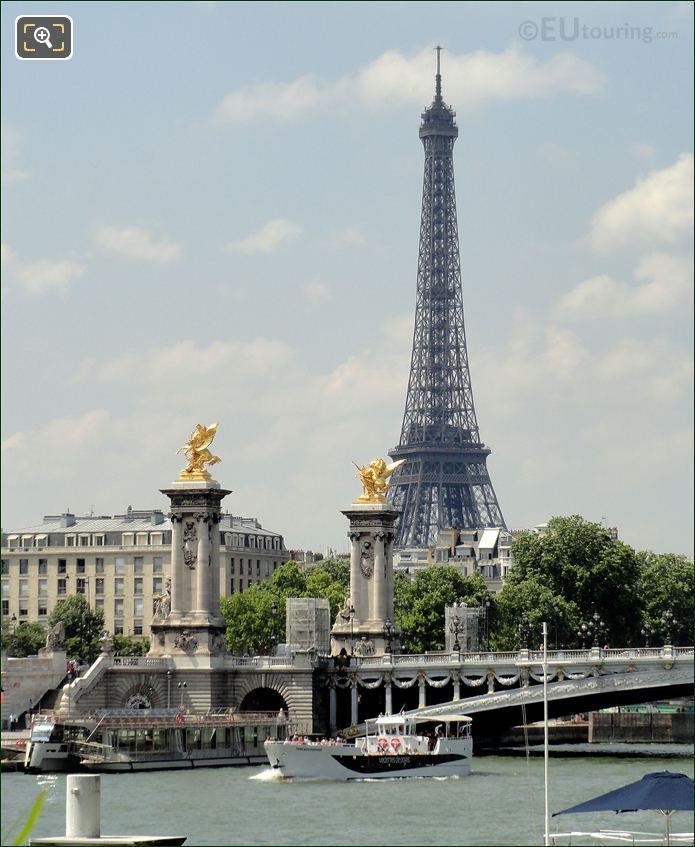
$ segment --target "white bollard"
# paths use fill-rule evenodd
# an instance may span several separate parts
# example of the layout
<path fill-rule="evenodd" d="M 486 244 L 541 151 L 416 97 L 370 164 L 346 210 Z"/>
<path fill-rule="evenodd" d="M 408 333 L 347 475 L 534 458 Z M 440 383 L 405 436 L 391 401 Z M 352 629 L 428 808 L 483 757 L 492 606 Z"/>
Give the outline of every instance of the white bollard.
<path fill-rule="evenodd" d="M 75 838 L 100 838 L 100 775 L 93 775 L 73 774 L 67 776 L 66 799 L 66 837 Z"/>

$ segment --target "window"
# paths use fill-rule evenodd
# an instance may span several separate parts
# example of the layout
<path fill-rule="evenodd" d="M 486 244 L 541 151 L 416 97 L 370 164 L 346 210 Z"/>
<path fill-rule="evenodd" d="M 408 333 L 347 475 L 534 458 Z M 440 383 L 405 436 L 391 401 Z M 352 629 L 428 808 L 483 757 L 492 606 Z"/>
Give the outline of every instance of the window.
<path fill-rule="evenodd" d="M 134 546 L 134 532 L 124 532 L 122 535 L 122 544 L 125 546 Z"/>
<path fill-rule="evenodd" d="M 9 559 L 4 559 L 4 557 L 1 561 L 1 569 L 2 575 L 9 575 Z"/>
<path fill-rule="evenodd" d="M 143 617 L 143 598 L 139 597 L 134 598 L 133 613 L 135 617 Z"/>
<path fill-rule="evenodd" d="M 95 535 L 93 541 L 94 539 L 94 545 L 97 546 L 104 546 L 104 536 L 102 535 Z"/>
<path fill-rule="evenodd" d="M 67 579 L 60 579 L 60 577 L 57 581 L 57 595 L 66 595 L 67 591 Z"/>
<path fill-rule="evenodd" d="M 59 559 L 58 562 L 58 573 L 61 574 L 65 574 L 67 571 L 67 560 L 65 559 Z"/>
<path fill-rule="evenodd" d="M 125 574 L 125 559 L 121 557 L 117 557 L 115 560 L 115 574 L 120 575 Z"/>
<path fill-rule="evenodd" d="M 139 595 L 143 593 L 143 577 L 136 577 L 134 580 L 134 594 Z"/>
<path fill-rule="evenodd" d="M 249 536 L 249 546 L 251 547 L 255 547 L 256 545 L 256 537 L 254 536 Z"/>
<path fill-rule="evenodd" d="M 19 542 L 20 540 L 18 536 L 14 535 L 15 536 L 8 536 L 8 543 L 10 548 L 20 547 L 19 546 Z"/>
<path fill-rule="evenodd" d="M 38 571 L 39 575 L 47 575 L 48 565 L 47 559 L 40 558 L 38 561 Z"/>
<path fill-rule="evenodd" d="M 83 574 L 86 572 L 85 559 L 79 557 L 76 561 L 76 574 Z"/>
<path fill-rule="evenodd" d="M 86 592 L 87 580 L 83 578 L 76 578 L 76 593 L 81 594 L 85 594 Z"/>
<path fill-rule="evenodd" d="M 134 556 L 134 574 L 142 574 L 143 572 L 144 561 L 144 557 L 140 556 Z"/>
<path fill-rule="evenodd" d="M 99 608 L 103 609 L 104 607 L 104 601 L 103 597 L 101 598 L 97 598 L 95 601 L 95 608 Z"/>
<path fill-rule="evenodd" d="M 230 595 L 233 595 L 235 590 L 234 585 L 234 581 L 233 578 L 230 582 Z"/>
<path fill-rule="evenodd" d="M 142 635 L 143 631 L 143 624 L 141 620 L 134 620 L 133 625 L 133 634 L 137 636 L 138 635 Z"/>
<path fill-rule="evenodd" d="M 163 544 L 163 532 L 151 532 L 150 542 L 152 546 L 159 545 Z"/>
<path fill-rule="evenodd" d="M 38 596 L 48 596 L 48 579 L 38 579 Z"/>
<path fill-rule="evenodd" d="M 19 571 L 20 575 L 28 575 L 28 559 L 19 559 Z"/>
<path fill-rule="evenodd" d="M 104 586 L 105 582 L 104 578 L 96 578 L 95 583 L 95 593 L 98 595 L 104 595 Z"/>
<path fill-rule="evenodd" d="M 257 577 L 260 577 L 260 567 L 261 563 L 260 560 L 257 560 L 256 563 L 256 573 Z"/>
<path fill-rule="evenodd" d="M 20 599 L 19 604 L 19 614 L 20 618 L 28 616 L 28 600 Z"/>
<path fill-rule="evenodd" d="M 75 546 L 75 536 L 71 535 L 67 535 L 69 536 L 65 536 L 65 546 L 71 547 Z"/>
<path fill-rule="evenodd" d="M 114 593 L 121 596 L 124 592 L 124 578 L 115 578 L 114 583 Z"/>
<path fill-rule="evenodd" d="M 19 592 L 20 596 L 28 596 L 29 592 L 29 584 L 28 580 L 19 580 Z"/>
<path fill-rule="evenodd" d="M 123 633 L 123 620 L 115 620 L 114 623 L 114 634 L 117 635 L 122 635 Z"/>
<path fill-rule="evenodd" d="M 264 574 L 266 578 L 268 578 L 270 574 L 270 563 L 269 561 L 265 561 L 264 566 Z"/>
<path fill-rule="evenodd" d="M 139 546 L 148 546 L 148 532 L 138 532 L 136 538 L 136 544 Z"/>
<path fill-rule="evenodd" d="M 29 547 L 33 546 L 33 536 L 29 535 L 24 535 L 26 536 L 22 536 L 22 547 Z"/>
<path fill-rule="evenodd" d="M 159 556 L 153 556 L 153 573 L 163 573 L 163 557 Z"/>
<path fill-rule="evenodd" d="M 79 546 L 84 547 L 86 546 L 90 546 L 90 536 L 86 535 L 81 535 L 79 538 Z"/>
<path fill-rule="evenodd" d="M 47 603 L 45 600 L 39 600 L 38 605 L 38 617 L 47 617 L 48 614 Z"/>
<path fill-rule="evenodd" d="M 2 599 L 2 615 L 5 616 L 9 616 L 9 600 Z"/>
<path fill-rule="evenodd" d="M 251 575 L 252 571 L 252 560 L 249 559 L 248 561 L 247 568 L 247 574 L 250 575 Z"/>
<path fill-rule="evenodd" d="M 233 557 L 231 558 L 230 567 L 230 571 L 231 575 L 235 575 L 235 558 Z"/>
<path fill-rule="evenodd" d="M 153 594 L 161 594 L 163 586 L 163 581 L 162 577 L 154 577 L 152 582 L 153 588 Z"/>
<path fill-rule="evenodd" d="M 124 613 L 124 599 L 114 599 L 114 613 L 115 617 L 122 617 Z"/>

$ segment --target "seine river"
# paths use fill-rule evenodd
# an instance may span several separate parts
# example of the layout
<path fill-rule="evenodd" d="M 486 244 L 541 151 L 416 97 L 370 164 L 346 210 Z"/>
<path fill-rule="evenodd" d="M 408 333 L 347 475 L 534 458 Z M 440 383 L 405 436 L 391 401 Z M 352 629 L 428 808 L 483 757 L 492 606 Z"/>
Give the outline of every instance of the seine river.
<path fill-rule="evenodd" d="M 144 774 L 102 775 L 102 834 L 188 835 L 187 845 L 524 845 L 543 844 L 543 759 L 488 756 L 474 759 L 472 775 L 457 779 L 409 779 L 343 783 L 275 781 L 273 772 L 258 768 L 232 768 Z M 676 758 L 621 758 L 592 756 L 550 759 L 552 812 L 640 778 L 646 773 L 666 769 L 693 775 L 693 761 L 686 746 L 657 748 L 681 754 Z M 44 788 L 48 794 L 32 838 L 65 834 L 65 777 L 61 775 L 32 776 L 20 774 L 2 775 L 2 845 L 11 843 L 37 794 Z M 553 819 L 552 830 L 623 829 L 661 832 L 664 818 L 656 812 L 619 815 L 574 815 Z M 682 812 L 674 817 L 674 830 L 692 830 L 692 817 Z"/>

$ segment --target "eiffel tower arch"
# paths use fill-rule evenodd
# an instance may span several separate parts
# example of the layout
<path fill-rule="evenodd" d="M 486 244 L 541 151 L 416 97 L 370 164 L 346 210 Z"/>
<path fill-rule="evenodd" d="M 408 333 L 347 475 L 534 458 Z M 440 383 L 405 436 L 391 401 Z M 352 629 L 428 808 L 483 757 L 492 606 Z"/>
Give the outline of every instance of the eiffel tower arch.
<path fill-rule="evenodd" d="M 440 56 L 438 47 L 435 98 L 423 114 L 419 132 L 425 155 L 417 280 L 416 311 L 409 382 L 399 445 L 390 451 L 391 458 L 407 460 L 394 474 L 389 498 L 402 513 L 396 525 L 396 547 L 427 547 L 435 543 L 440 527 L 463 528 L 506 527 L 485 463 L 491 452 L 481 441 L 474 405 L 465 334 L 452 147 L 458 135 L 454 111 L 444 103 L 441 90 Z"/>

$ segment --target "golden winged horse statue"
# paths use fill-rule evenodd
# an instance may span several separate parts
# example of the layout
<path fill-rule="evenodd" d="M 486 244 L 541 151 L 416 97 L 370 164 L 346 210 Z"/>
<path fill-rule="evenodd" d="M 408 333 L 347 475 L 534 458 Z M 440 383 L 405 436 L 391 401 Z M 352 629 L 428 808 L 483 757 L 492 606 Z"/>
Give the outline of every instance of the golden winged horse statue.
<path fill-rule="evenodd" d="M 220 463 L 221 459 L 210 452 L 209 448 L 215 438 L 218 423 L 216 422 L 207 427 L 198 423 L 195 430 L 191 435 L 188 442 L 178 450 L 176 454 L 184 453 L 188 460 L 188 464 L 181 472 L 179 478 L 183 480 L 208 480 L 213 479 L 204 466 Z"/>

